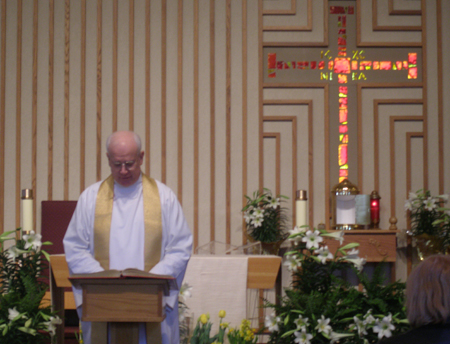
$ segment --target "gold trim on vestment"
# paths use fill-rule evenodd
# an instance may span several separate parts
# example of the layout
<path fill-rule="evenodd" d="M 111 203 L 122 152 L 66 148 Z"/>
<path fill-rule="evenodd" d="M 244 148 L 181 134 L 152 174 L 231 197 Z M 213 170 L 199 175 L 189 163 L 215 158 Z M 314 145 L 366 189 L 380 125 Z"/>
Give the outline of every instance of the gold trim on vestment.
<path fill-rule="evenodd" d="M 144 270 L 148 271 L 160 261 L 162 238 L 162 226 L 161 207 L 158 187 L 155 180 L 143 174 L 142 175 L 144 214 L 145 237 L 144 244 Z M 105 270 L 110 270 L 109 261 L 110 233 L 114 194 L 114 180 L 112 175 L 105 180 L 101 184 L 97 195 L 96 204 L 94 226 L 94 252 L 95 258 Z"/>

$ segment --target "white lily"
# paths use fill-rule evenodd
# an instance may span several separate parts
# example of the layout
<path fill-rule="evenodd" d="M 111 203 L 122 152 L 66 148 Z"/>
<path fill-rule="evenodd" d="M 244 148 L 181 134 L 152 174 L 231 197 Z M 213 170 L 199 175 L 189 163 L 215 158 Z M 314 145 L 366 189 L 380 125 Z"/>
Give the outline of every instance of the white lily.
<path fill-rule="evenodd" d="M 273 208 L 274 209 L 276 209 L 280 204 L 280 198 L 276 198 L 272 197 L 268 205 L 269 206 Z"/>
<path fill-rule="evenodd" d="M 296 325 L 298 330 L 306 331 L 309 324 L 309 318 L 305 317 L 304 319 L 302 315 L 298 315 L 300 316 L 298 318 L 294 320 L 294 322 Z"/>
<path fill-rule="evenodd" d="M 314 253 L 316 253 L 318 257 L 322 264 L 326 264 L 326 260 L 329 259 L 333 259 L 333 255 L 329 250 L 327 245 L 316 250 L 315 251 Z"/>
<path fill-rule="evenodd" d="M 366 262 L 366 259 L 358 257 L 359 258 L 346 258 L 346 260 L 354 264 L 355 268 L 359 271 L 361 272 L 363 268 L 363 266 Z"/>
<path fill-rule="evenodd" d="M 297 259 L 297 256 L 295 255 L 289 255 L 291 256 L 287 256 L 286 261 L 282 264 L 285 266 L 287 266 L 288 270 L 292 272 L 293 272 L 297 271 L 300 266 L 301 268 L 301 261 Z"/>
<path fill-rule="evenodd" d="M 354 316 L 354 320 L 356 328 L 357 328 L 358 334 L 361 338 L 363 335 L 367 335 L 366 327 L 367 323 L 363 320 L 359 319 L 358 317 Z"/>
<path fill-rule="evenodd" d="M 427 199 L 423 201 L 424 205 L 425 205 L 425 209 L 431 211 L 438 206 L 435 204 L 436 200 L 437 199 L 431 198 L 433 197 L 428 197 Z"/>
<path fill-rule="evenodd" d="M 344 240 L 344 231 L 340 230 L 340 231 L 329 232 L 322 234 L 323 235 L 321 236 L 328 237 L 334 238 L 334 239 L 339 241 L 341 246 Z"/>
<path fill-rule="evenodd" d="M 17 257 L 18 257 L 22 254 L 26 252 L 28 252 L 27 251 L 19 249 L 15 246 L 12 246 L 5 251 L 5 256 L 6 254 L 7 259 L 11 259 L 15 261 Z"/>
<path fill-rule="evenodd" d="M 312 343 L 309 341 L 313 338 L 312 334 L 307 333 L 307 332 L 302 330 L 301 332 L 296 331 L 294 334 L 296 338 L 294 340 L 295 343 L 304 344 L 308 344 Z"/>
<path fill-rule="evenodd" d="M 345 334 L 341 333 L 331 332 L 330 337 L 330 344 L 332 344 L 338 341 L 343 338 L 354 336 L 354 334 Z"/>
<path fill-rule="evenodd" d="M 359 249 L 354 248 L 354 249 L 348 251 L 346 257 L 344 258 L 349 259 L 354 259 L 358 258 L 359 254 Z"/>
<path fill-rule="evenodd" d="M 318 330 L 319 333 L 322 333 L 321 332 L 327 335 L 328 335 L 332 332 L 332 328 L 329 324 L 330 320 L 330 318 L 325 318 L 322 314 L 320 319 L 317 320 L 317 325 L 315 329 Z"/>
<path fill-rule="evenodd" d="M 8 318 L 11 322 L 12 321 L 21 313 L 15 309 L 17 308 L 16 307 L 8 309 Z"/>
<path fill-rule="evenodd" d="M 39 251 L 42 245 L 41 238 L 42 238 L 41 234 L 37 234 L 33 231 L 32 230 L 28 236 L 27 234 L 23 235 L 23 239 L 25 240 L 25 249 L 32 248 L 36 250 L 37 251 Z"/>
<path fill-rule="evenodd" d="M 265 317 L 265 325 L 271 333 L 272 332 L 279 331 L 279 327 L 278 324 L 281 320 L 281 318 L 276 316 L 275 313 L 272 313 L 272 314 Z"/>
<path fill-rule="evenodd" d="M 392 334 L 391 330 L 395 330 L 395 326 L 392 323 L 392 316 L 390 313 L 389 316 L 384 317 L 381 321 L 378 320 L 373 328 L 373 332 L 378 333 L 378 338 L 380 339 L 384 337 L 388 337 L 387 338 L 392 336 Z"/>
<path fill-rule="evenodd" d="M 262 223 L 264 219 L 261 217 L 257 217 L 253 219 L 251 224 L 256 228 L 259 227 L 261 227 Z"/>
<path fill-rule="evenodd" d="M 319 247 L 319 243 L 323 241 L 323 239 L 320 235 L 320 233 L 317 229 L 313 232 L 310 230 L 309 229 L 306 233 L 305 237 L 302 238 L 302 241 L 307 243 L 306 244 L 307 249 L 312 249 L 317 248 Z"/>
<path fill-rule="evenodd" d="M 189 298 L 192 296 L 191 291 L 193 287 L 186 283 L 184 283 L 180 289 L 179 297 L 181 298 L 183 302 L 186 302 L 187 298 Z"/>
<path fill-rule="evenodd" d="M 306 231 L 306 229 L 295 226 L 292 230 L 289 230 L 289 239 L 290 241 L 294 241 L 296 243 L 301 242 L 303 236 L 301 235 L 304 234 Z"/>
<path fill-rule="evenodd" d="M 49 332 L 51 336 L 54 336 L 56 332 L 56 325 L 58 325 L 62 323 L 62 321 L 58 316 L 52 317 L 54 316 L 51 316 L 49 321 L 43 323 L 47 326 L 47 331 Z"/>
<path fill-rule="evenodd" d="M 264 216 L 264 209 L 263 209 L 259 207 L 255 209 L 253 213 L 253 216 L 257 218 L 263 218 Z"/>

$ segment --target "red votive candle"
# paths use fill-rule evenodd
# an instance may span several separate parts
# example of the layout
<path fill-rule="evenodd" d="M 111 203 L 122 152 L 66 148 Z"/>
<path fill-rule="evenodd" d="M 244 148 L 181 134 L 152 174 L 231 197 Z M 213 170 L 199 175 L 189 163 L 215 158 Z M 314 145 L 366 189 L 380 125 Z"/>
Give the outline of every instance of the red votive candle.
<path fill-rule="evenodd" d="M 371 194 L 370 208 L 371 212 L 371 222 L 372 228 L 378 228 L 378 225 L 380 221 L 380 198 L 381 198 L 378 194 L 378 192 L 374 190 Z"/>

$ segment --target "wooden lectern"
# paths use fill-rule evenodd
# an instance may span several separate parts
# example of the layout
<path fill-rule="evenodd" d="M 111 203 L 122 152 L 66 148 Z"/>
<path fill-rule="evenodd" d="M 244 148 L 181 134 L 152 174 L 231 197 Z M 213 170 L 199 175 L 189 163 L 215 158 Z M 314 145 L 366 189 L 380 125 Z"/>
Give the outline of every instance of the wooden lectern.
<path fill-rule="evenodd" d="M 165 318 L 162 295 L 168 295 L 170 286 L 174 279 L 168 276 L 153 278 L 125 277 L 121 276 L 115 277 L 98 277 L 93 273 L 91 277 L 84 275 L 82 277 L 75 275 L 69 278 L 74 286 L 82 288 L 83 292 L 83 306 L 82 321 L 93 321 L 92 337 L 96 344 L 106 343 L 107 335 L 107 328 L 105 323 L 109 323 L 110 331 L 110 344 L 120 344 L 139 343 L 139 322 L 152 323 L 146 328 L 152 330 L 152 343 L 161 343 L 160 324 Z"/>

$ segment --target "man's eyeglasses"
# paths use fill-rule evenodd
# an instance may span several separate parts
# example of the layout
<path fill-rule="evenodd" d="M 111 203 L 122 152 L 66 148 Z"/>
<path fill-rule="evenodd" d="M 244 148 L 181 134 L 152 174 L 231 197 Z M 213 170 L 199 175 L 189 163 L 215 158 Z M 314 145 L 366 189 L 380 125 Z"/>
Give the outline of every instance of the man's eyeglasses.
<path fill-rule="evenodd" d="M 134 160 L 132 161 L 121 162 L 115 161 L 117 162 L 112 162 L 112 166 L 118 170 L 121 170 L 123 165 L 127 171 L 133 168 L 136 162 L 136 160 Z"/>

